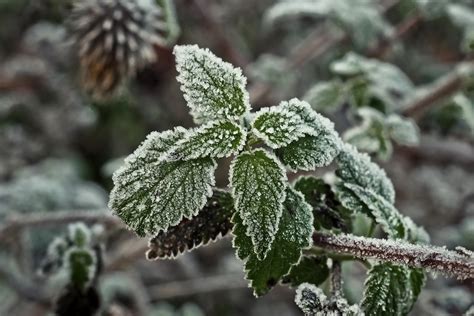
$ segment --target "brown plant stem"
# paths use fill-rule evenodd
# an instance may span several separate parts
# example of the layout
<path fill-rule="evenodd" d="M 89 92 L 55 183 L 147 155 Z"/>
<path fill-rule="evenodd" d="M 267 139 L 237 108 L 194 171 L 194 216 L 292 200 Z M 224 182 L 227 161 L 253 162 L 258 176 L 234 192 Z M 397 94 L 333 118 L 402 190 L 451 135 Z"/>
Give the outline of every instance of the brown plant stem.
<path fill-rule="evenodd" d="M 448 250 L 444 248 L 433 246 L 411 244 L 407 242 L 399 240 L 390 240 L 360 237 L 347 234 L 333 235 L 317 232 L 313 234 L 313 242 L 315 246 L 325 250 L 341 254 L 348 254 L 358 258 L 371 259 L 419 268 L 425 269 L 429 271 L 455 277 L 459 279 L 474 279 L 474 258 L 465 255 L 459 252 Z"/>

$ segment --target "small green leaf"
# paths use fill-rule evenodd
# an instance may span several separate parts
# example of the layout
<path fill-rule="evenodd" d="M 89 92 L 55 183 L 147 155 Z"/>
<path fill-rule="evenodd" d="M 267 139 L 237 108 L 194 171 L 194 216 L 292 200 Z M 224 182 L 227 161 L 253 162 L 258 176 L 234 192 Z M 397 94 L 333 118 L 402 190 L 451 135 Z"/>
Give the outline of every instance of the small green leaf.
<path fill-rule="evenodd" d="M 387 176 L 384 170 L 371 161 L 370 157 L 366 154 L 358 152 L 356 148 L 346 143 L 337 158 L 338 165 L 339 167 L 336 172 L 336 174 L 343 182 L 354 184 L 371 191 L 381 196 L 391 204 L 393 204 L 395 200 L 395 193 L 393 185 Z"/>
<path fill-rule="evenodd" d="M 391 238 L 395 239 L 400 238 L 398 239 L 406 238 L 407 234 L 407 228 L 404 221 L 404 218 L 392 204 L 379 195 L 378 195 L 371 191 L 350 183 L 344 183 L 343 185 L 354 194 L 357 199 L 365 205 L 369 213 L 382 228 Z"/>
<path fill-rule="evenodd" d="M 259 258 L 262 260 L 270 249 L 276 234 L 282 213 L 285 196 L 285 190 L 287 178 L 284 170 L 276 158 L 271 155 L 266 151 L 261 149 L 243 153 L 236 157 L 231 166 L 230 177 L 230 182 L 235 203 L 235 207 L 247 228 L 247 233 L 251 238 L 254 245 L 254 249 Z"/>
<path fill-rule="evenodd" d="M 329 276 L 329 269 L 327 265 L 327 258 L 323 256 L 311 256 L 309 257 L 303 256 L 299 262 L 291 268 L 290 272 L 283 278 L 282 282 L 287 283 L 294 287 L 306 282 L 316 285 L 323 283 Z"/>
<path fill-rule="evenodd" d="M 314 170 L 319 167 L 323 167 L 329 165 L 339 153 L 340 147 L 340 140 L 335 133 L 323 133 L 316 136 L 306 136 L 298 140 L 291 143 L 287 146 L 276 150 L 275 152 L 277 156 L 289 170 L 295 172 L 299 170 L 310 171 Z"/>
<path fill-rule="evenodd" d="M 187 250 L 191 250 L 215 240 L 220 236 L 225 236 L 232 228 L 231 218 L 234 211 L 232 195 L 226 191 L 214 190 L 214 194 L 207 202 L 203 209 L 191 219 L 184 219 L 176 226 L 172 227 L 165 232 L 161 231 L 149 241 L 149 249 L 147 252 L 147 258 L 151 260 L 161 258 L 174 258 Z"/>
<path fill-rule="evenodd" d="M 338 200 L 332 191 L 330 185 L 326 184 L 323 179 L 310 176 L 304 176 L 298 178 L 294 183 L 293 187 L 304 195 L 306 201 L 313 207 L 313 211 L 315 222 L 315 227 L 329 229 L 336 228 L 345 231 L 350 227 L 350 211 L 344 208 Z"/>
<path fill-rule="evenodd" d="M 251 238 L 246 234 L 247 230 L 239 213 L 235 213 L 233 218 L 234 226 L 233 234 L 235 236 L 233 244 L 237 251 L 238 257 L 245 262 L 246 278 L 251 281 L 251 285 L 256 296 L 260 296 L 266 293 L 275 285 L 280 281 L 283 276 L 287 275 L 293 265 L 297 264 L 302 254 L 302 250 L 311 246 L 311 238 L 313 230 L 312 225 L 313 219 L 311 207 L 304 200 L 302 194 L 288 187 L 283 212 L 275 238 L 271 248 L 264 259 L 259 259 L 253 250 L 253 244 Z"/>
<path fill-rule="evenodd" d="M 285 146 L 294 141 L 307 134 L 314 133 L 313 129 L 307 125 L 301 117 L 290 111 L 288 111 L 287 106 L 288 102 L 282 102 L 280 105 L 268 108 L 264 108 L 257 113 L 252 123 L 252 129 L 255 135 L 263 140 L 269 146 L 275 149 Z"/>
<path fill-rule="evenodd" d="M 366 315 L 407 315 L 416 299 L 424 282 L 424 274 L 419 270 L 395 265 L 388 263 L 372 266 L 367 275 L 369 275 L 365 283 L 365 287 L 363 299 L 361 304 Z"/>
<path fill-rule="evenodd" d="M 181 87 L 186 101 L 196 122 L 201 123 L 213 120 L 226 119 L 237 120 L 250 110 L 249 97 L 248 93 L 245 88 L 246 83 L 246 79 L 239 68 L 235 68 L 230 64 L 217 57 L 207 49 L 202 49 L 195 45 L 187 45 L 183 46 L 175 46 L 174 53 L 176 57 L 177 69 L 179 73 L 177 80 L 181 83 Z"/>
<path fill-rule="evenodd" d="M 168 154 L 167 158 L 173 160 L 187 160 L 206 157 L 217 158 L 227 157 L 240 151 L 245 144 L 247 132 L 237 124 L 230 121 L 213 121 L 187 134 L 182 140 L 178 141 L 173 150 Z"/>
<path fill-rule="evenodd" d="M 165 230 L 181 221 L 183 217 L 190 218 L 198 212 L 205 204 L 208 197 L 212 195 L 212 187 L 214 183 L 214 172 L 217 164 L 210 158 L 203 158 L 186 161 L 163 161 L 163 158 L 176 142 L 184 136 L 186 131 L 180 127 L 174 130 L 161 133 L 151 133 L 135 152 L 126 158 L 124 166 L 113 174 L 114 186 L 110 196 L 109 207 L 132 229 L 139 235 L 154 234 L 161 230 Z"/>
<path fill-rule="evenodd" d="M 345 93 L 343 83 L 339 80 L 332 80 L 334 81 L 322 82 L 318 83 L 308 90 L 303 98 L 306 101 L 317 111 L 326 112 L 333 112 L 339 109 L 343 102 L 345 98 Z"/>
<path fill-rule="evenodd" d="M 307 103 L 294 99 L 288 102 L 287 109 L 301 117 L 306 124 L 313 129 L 313 133 L 292 142 L 288 146 L 275 150 L 276 154 L 290 171 L 304 170 L 307 171 L 320 167 L 329 165 L 338 154 L 341 146 L 341 141 L 337 133 L 334 128 L 334 124 L 326 118 L 313 111 Z"/>
<path fill-rule="evenodd" d="M 408 118 L 404 118 L 395 114 L 392 114 L 387 117 L 386 122 L 388 130 L 392 139 L 396 141 L 397 143 L 402 145 L 413 146 L 419 144 L 419 130 L 416 124 L 413 120 Z"/>

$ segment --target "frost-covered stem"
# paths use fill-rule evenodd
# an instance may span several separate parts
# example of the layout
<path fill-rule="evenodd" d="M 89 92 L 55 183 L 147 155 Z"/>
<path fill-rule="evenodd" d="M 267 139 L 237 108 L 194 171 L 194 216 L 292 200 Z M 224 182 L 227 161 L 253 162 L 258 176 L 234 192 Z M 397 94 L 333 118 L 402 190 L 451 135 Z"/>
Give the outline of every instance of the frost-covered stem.
<path fill-rule="evenodd" d="M 333 296 L 342 296 L 342 277 L 341 262 L 336 260 L 335 259 L 332 263 L 331 274 L 331 292 Z"/>
<path fill-rule="evenodd" d="M 422 96 L 406 106 L 402 113 L 404 116 L 411 117 L 415 119 L 419 119 L 428 109 L 437 104 L 441 101 L 451 96 L 462 88 L 464 81 L 464 77 L 456 69 L 455 71 L 446 75 L 440 79 L 438 83 L 434 85 L 434 87 Z"/>
<path fill-rule="evenodd" d="M 344 254 L 349 254 L 359 258 L 380 260 L 413 267 L 423 268 L 429 271 L 455 277 L 459 279 L 469 279 L 474 278 L 474 258 L 470 257 L 465 254 L 440 247 L 424 245 L 414 245 L 401 240 L 390 240 L 361 237 L 347 234 L 333 235 L 317 232 L 313 234 L 313 241 L 314 245 L 328 251 Z"/>

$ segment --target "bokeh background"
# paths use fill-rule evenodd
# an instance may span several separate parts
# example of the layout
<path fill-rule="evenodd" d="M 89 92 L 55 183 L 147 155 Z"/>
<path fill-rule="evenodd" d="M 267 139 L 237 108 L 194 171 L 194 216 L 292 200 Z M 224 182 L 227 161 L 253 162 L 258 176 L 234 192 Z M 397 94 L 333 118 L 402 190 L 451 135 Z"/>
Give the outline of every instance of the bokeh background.
<path fill-rule="evenodd" d="M 114 93 L 98 97 L 90 94 L 81 81 L 81 69 L 74 29 L 71 25 L 72 0 L 0 0 L 0 315 L 52 315 L 50 301 L 58 292 L 61 277 L 48 273 L 48 244 L 66 232 L 68 225 L 82 218 L 100 241 L 103 263 L 97 286 L 104 312 L 113 315 L 301 315 L 293 302 L 294 290 L 278 286 L 263 298 L 255 299 L 243 278 L 242 263 L 235 257 L 229 237 L 176 259 L 150 262 L 143 257 L 148 241 L 137 237 L 107 217 L 108 193 L 112 186 L 111 175 L 151 131 L 162 131 L 178 125 L 186 127 L 194 126 L 176 79 L 172 44 L 194 44 L 209 48 L 217 55 L 241 68 L 246 76 L 254 108 L 274 105 L 293 97 L 303 98 L 334 121 L 340 134 L 358 126 L 354 143 L 372 154 L 393 180 L 397 193 L 396 204 L 399 210 L 424 227 L 435 245 L 474 247 L 474 98 L 471 44 L 474 39 L 474 2 L 433 0 L 368 1 L 362 0 L 313 0 L 311 5 L 332 7 L 325 13 L 306 12 L 291 5 L 299 1 L 241 0 L 173 0 L 176 37 L 166 44 L 153 46 L 157 58 L 126 79 Z M 412 315 L 462 315 L 474 302 L 473 280 L 460 281 L 431 275 L 413 311 Z M 380 131 L 378 118 L 357 112 L 362 105 L 378 110 L 384 115 L 399 113 L 416 123 L 416 141 L 400 141 Z M 354 302 L 361 298 L 365 270 L 356 264 L 344 267 L 346 296 Z M 350 51 L 356 53 L 358 62 L 368 67 L 367 74 L 352 79 L 334 70 L 334 63 L 344 59 Z M 366 57 L 394 65 L 396 71 L 372 64 Z M 336 82 L 335 88 L 324 95 L 321 83 Z M 223 169 L 217 176 L 218 185 L 223 187 L 228 183 Z M 414 113 L 408 108 L 419 105 Z"/>

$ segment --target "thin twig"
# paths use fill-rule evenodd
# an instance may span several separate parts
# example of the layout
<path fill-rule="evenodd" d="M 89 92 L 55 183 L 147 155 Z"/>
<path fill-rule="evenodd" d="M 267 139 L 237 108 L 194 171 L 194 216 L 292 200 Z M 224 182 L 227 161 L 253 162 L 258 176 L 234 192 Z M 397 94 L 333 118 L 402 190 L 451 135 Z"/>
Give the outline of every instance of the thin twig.
<path fill-rule="evenodd" d="M 455 71 L 446 75 L 439 80 L 437 84 L 435 84 L 431 90 L 427 92 L 407 106 L 402 112 L 403 115 L 411 118 L 418 119 L 430 108 L 436 105 L 441 101 L 451 96 L 458 91 L 463 87 L 464 80 L 464 76 L 456 69 Z"/>
<path fill-rule="evenodd" d="M 72 211 L 62 211 L 43 213 L 37 213 L 17 215 L 12 215 L 6 218 L 0 228 L 0 240 L 9 238 L 11 232 L 24 228 L 32 228 L 53 226 L 71 223 L 80 221 L 86 223 L 99 223 L 112 226 L 123 226 L 122 222 L 117 217 L 110 216 L 109 212 L 105 210 L 85 211 Z"/>
<path fill-rule="evenodd" d="M 342 277 L 341 262 L 336 260 L 335 259 L 332 263 L 331 274 L 331 293 L 334 297 L 338 297 L 342 296 L 343 291 L 342 288 Z"/>
<path fill-rule="evenodd" d="M 467 256 L 455 251 L 451 251 L 444 248 L 433 246 L 411 244 L 407 242 L 399 240 L 389 240 L 361 237 L 345 234 L 333 235 L 317 232 L 313 234 L 314 245 L 333 252 L 352 255 L 356 257 L 373 259 L 395 263 L 412 267 L 423 268 L 429 271 L 455 277 L 459 279 L 474 279 L 474 258 Z"/>
<path fill-rule="evenodd" d="M 243 289 L 248 288 L 248 284 L 242 274 L 224 274 L 226 275 L 211 276 L 182 281 L 177 281 L 153 286 L 149 288 L 150 296 L 155 300 L 166 300 L 192 296 L 198 294 L 217 292 L 228 290 Z"/>

